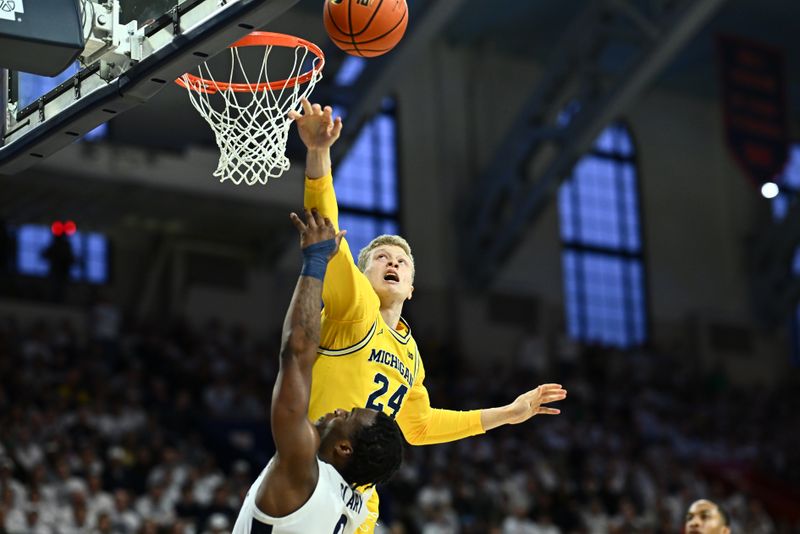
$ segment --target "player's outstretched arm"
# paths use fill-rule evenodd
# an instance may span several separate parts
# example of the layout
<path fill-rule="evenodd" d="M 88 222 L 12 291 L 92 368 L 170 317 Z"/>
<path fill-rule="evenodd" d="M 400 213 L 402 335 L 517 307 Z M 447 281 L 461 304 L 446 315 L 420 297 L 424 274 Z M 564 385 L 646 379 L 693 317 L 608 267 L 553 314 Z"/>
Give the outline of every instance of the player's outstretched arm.
<path fill-rule="evenodd" d="M 397 421 L 401 428 L 407 441 L 412 445 L 428 445 L 451 442 L 477 435 L 502 425 L 521 423 L 538 414 L 559 414 L 560 410 L 542 405 L 562 400 L 566 397 L 566 391 L 559 384 L 546 384 L 520 395 L 515 401 L 503 407 L 464 411 L 432 408 L 427 390 L 424 385 L 424 371 L 410 390 L 401 410 L 397 415 Z"/>
<path fill-rule="evenodd" d="M 296 122 L 300 137 L 307 149 L 306 176 L 311 179 L 318 179 L 328 175 L 331 171 L 330 147 L 334 144 L 339 137 L 342 129 L 342 121 L 340 117 L 333 118 L 333 109 L 329 106 L 322 107 L 318 104 L 311 104 L 305 97 L 301 102 L 303 109 L 303 115 L 293 110 L 289 112 L 288 117 Z"/>
<path fill-rule="evenodd" d="M 315 211 L 307 212 L 305 224 L 295 213 L 290 214 L 292 221 L 299 231 L 304 260 L 303 269 L 298 281 L 284 321 L 279 371 L 273 391 L 271 413 L 271 424 L 276 453 L 272 467 L 260 486 L 256 500 L 258 508 L 269 515 L 282 516 L 294 511 L 307 501 L 317 484 L 318 470 L 316 459 L 320 438 L 307 416 L 312 376 L 312 368 L 316 359 L 319 341 L 322 282 L 328 261 L 336 252 L 344 232 L 337 234 L 331 222 Z"/>
<path fill-rule="evenodd" d="M 338 229 L 338 206 L 331 174 L 330 148 L 339 137 L 342 129 L 342 118 L 334 118 L 332 108 L 313 104 L 304 99 L 302 103 L 302 113 L 293 111 L 287 116 L 296 122 L 299 134 L 307 149 L 307 162 L 304 201 L 305 208 L 317 208 L 321 215 L 330 219 Z M 332 259 L 328 272 L 328 282 L 324 286 L 323 295 L 326 319 L 351 323 L 353 339 L 327 339 L 323 331 L 322 345 L 329 348 L 339 348 L 358 342 L 368 331 L 380 302 L 369 283 L 355 266 L 351 252 L 345 239 L 336 258 Z M 338 343 L 346 344 L 334 347 Z"/>
<path fill-rule="evenodd" d="M 511 403 L 502 407 L 481 410 L 481 423 L 485 431 L 507 424 L 519 424 L 537 415 L 543 414 L 550 415 L 560 415 L 560 409 L 549 407 L 543 405 L 566 399 L 567 391 L 559 384 L 543 384 L 536 388 L 520 395 Z"/>

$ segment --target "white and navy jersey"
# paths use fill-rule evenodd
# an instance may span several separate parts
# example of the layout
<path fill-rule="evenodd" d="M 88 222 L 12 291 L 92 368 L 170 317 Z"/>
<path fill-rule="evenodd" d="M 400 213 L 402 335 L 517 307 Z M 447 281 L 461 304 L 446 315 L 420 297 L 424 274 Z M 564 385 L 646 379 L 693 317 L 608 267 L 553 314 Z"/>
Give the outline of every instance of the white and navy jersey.
<path fill-rule="evenodd" d="M 255 502 L 258 489 L 269 467 L 265 468 L 249 489 L 231 534 L 354 534 L 367 516 L 366 497 L 349 486 L 333 466 L 318 459 L 319 477 L 316 487 L 307 502 L 291 514 L 278 518 L 269 516 L 258 509 Z"/>

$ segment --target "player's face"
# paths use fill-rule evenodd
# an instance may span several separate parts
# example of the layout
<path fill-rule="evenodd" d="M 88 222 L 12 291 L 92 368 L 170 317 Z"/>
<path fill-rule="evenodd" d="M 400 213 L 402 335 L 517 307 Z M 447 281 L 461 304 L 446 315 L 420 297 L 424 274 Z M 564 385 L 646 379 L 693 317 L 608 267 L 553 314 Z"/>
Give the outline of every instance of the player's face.
<path fill-rule="evenodd" d="M 730 534 L 730 529 L 724 523 L 722 516 L 719 511 L 718 507 L 712 502 L 705 500 L 700 500 L 693 503 L 686 514 L 685 529 L 686 534 Z"/>
<path fill-rule="evenodd" d="M 320 435 L 321 441 L 325 441 L 326 438 L 337 439 L 348 438 L 354 434 L 360 427 L 367 425 L 371 425 L 375 418 L 376 413 L 372 410 L 361 408 L 354 408 L 349 411 L 338 409 L 321 417 L 314 423 Z"/>
<path fill-rule="evenodd" d="M 371 251 L 364 273 L 380 298 L 382 302 L 386 299 L 395 300 L 400 299 L 405 300 L 410 298 L 413 291 L 412 281 L 413 277 L 413 266 L 411 260 L 401 247 L 394 245 L 381 245 Z"/>
<path fill-rule="evenodd" d="M 330 430 L 341 424 L 341 420 L 347 416 L 349 412 L 342 409 L 338 409 L 321 416 L 314 424 L 314 425 L 323 440 L 330 432 Z"/>

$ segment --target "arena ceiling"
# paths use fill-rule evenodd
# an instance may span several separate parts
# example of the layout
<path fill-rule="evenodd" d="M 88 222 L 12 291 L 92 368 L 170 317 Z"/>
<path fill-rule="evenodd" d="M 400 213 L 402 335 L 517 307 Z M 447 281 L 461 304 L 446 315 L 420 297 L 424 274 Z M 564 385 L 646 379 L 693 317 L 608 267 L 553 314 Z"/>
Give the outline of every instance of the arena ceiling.
<path fill-rule="evenodd" d="M 98 206 L 103 202 L 107 208 L 94 208 L 92 223 L 98 226 L 148 219 L 148 213 L 168 225 L 170 217 L 183 222 L 176 226 L 192 234 L 213 235 L 215 230 L 232 229 L 244 241 L 262 240 L 276 228 L 285 228 L 284 214 L 291 205 L 290 198 L 299 199 L 296 192 L 281 193 L 270 183 L 270 195 L 279 200 L 266 200 L 260 196 L 252 202 L 240 196 L 207 202 L 202 191 L 182 196 L 179 190 L 161 191 L 144 182 L 126 189 L 128 195 L 115 196 L 104 187 L 119 189 L 119 185 L 88 186 L 115 171 L 114 155 L 106 156 L 111 163 L 88 172 L 79 165 L 81 151 L 88 149 L 74 146 L 22 176 L 4 178 L 0 212 L 14 220 L 29 219 L 39 213 L 33 206 Z M 734 34 L 765 42 L 786 50 L 793 113 L 800 117 L 800 41 L 795 34 L 800 17 L 800 0 L 728 0 L 706 28 L 696 36 L 660 76 L 657 84 L 714 98 L 718 91 L 714 39 L 716 34 Z M 544 63 L 551 55 L 555 44 L 573 19 L 591 0 L 514 0 L 500 3 L 481 0 L 464 0 L 462 6 L 433 37 L 432 41 L 443 40 L 453 46 L 494 49 L 500 53 Z M 170 175 L 182 174 L 189 180 L 193 172 L 192 157 L 184 152 L 189 146 L 206 146 L 211 151 L 212 137 L 206 126 L 189 105 L 182 91 L 169 89 L 163 91 L 147 104 L 117 118 L 111 124 L 113 143 L 125 147 L 138 146 L 144 150 L 142 158 L 164 159 L 182 154 L 185 165 L 163 166 Z M 301 0 L 296 9 L 277 20 L 274 30 L 298 34 L 324 45 L 332 68 L 341 62 L 342 55 L 329 45 L 323 31 L 321 12 L 322 0 Z M 141 22 L 173 5 L 175 0 L 121 0 Z M 434 0 L 409 0 L 411 15 L 409 36 L 415 31 L 415 16 L 434 4 Z M 668 0 L 631 0 L 646 8 Z M 69 187 L 59 174 L 74 177 Z M 272 202 L 274 208 L 265 210 L 262 202 Z M 223 222 L 219 225 L 208 225 L 216 217 Z M 391 55 L 381 60 L 385 63 L 393 61 Z M 131 174 L 131 184 L 140 180 Z"/>
<path fill-rule="evenodd" d="M 717 94 L 716 53 L 714 47 L 714 35 L 725 34 L 740 36 L 766 43 L 786 51 L 787 67 L 791 85 L 790 90 L 795 115 L 800 117 L 800 40 L 797 35 L 797 28 L 800 23 L 800 3 L 796 0 L 727 0 L 713 19 L 690 43 L 661 75 L 658 84 L 711 97 Z M 447 26 L 445 37 L 452 43 L 465 46 L 492 46 L 511 55 L 528 57 L 544 62 L 549 58 L 553 45 L 576 14 L 592 0 L 561 0 L 493 2 L 469 0 Z M 644 8 L 663 2 L 659 0 L 634 0 L 632 3 Z"/>
<path fill-rule="evenodd" d="M 800 3 L 796 0 L 727 0 L 710 23 L 684 48 L 661 74 L 655 84 L 712 98 L 718 95 L 715 42 L 714 36 L 721 34 L 737 35 L 769 44 L 785 50 L 790 84 L 789 92 L 794 116 L 800 121 L 800 41 L 796 34 L 796 27 L 800 20 Z M 546 63 L 559 39 L 571 22 L 592 0 L 516 0 L 499 3 L 482 0 L 463 0 L 463 4 L 432 40 L 443 40 L 454 46 L 493 49 L 499 53 Z M 114 139 L 119 142 L 180 149 L 187 145 L 208 144 L 211 140 L 203 124 L 186 104 L 181 92 L 165 90 L 147 105 L 114 120 Z M 273 30 L 300 35 L 322 45 L 329 59 L 326 71 L 329 77 L 341 62 L 343 54 L 331 45 L 324 33 L 322 22 L 322 0 L 301 0 L 293 10 L 275 21 Z M 142 21 L 174 4 L 174 0 L 130 0 L 128 10 L 131 15 Z M 419 17 L 435 0 L 408 0 L 411 18 L 408 35 L 415 31 L 415 16 Z M 670 0 L 624 0 L 644 10 Z M 147 126 L 166 116 L 170 118 L 162 128 L 152 129 Z M 607 57 L 608 67 L 612 69 L 619 58 Z M 391 62 L 393 58 L 390 54 L 379 61 Z M 141 130 L 149 130 L 148 135 L 143 135 Z"/>

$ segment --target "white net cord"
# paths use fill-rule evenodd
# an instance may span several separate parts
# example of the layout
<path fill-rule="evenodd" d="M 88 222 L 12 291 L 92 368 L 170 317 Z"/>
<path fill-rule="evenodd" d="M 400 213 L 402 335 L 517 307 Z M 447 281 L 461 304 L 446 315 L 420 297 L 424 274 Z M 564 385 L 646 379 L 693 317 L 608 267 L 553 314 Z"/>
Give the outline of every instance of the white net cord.
<path fill-rule="evenodd" d="M 286 114 L 293 109 L 299 112 L 301 99 L 309 96 L 321 75 L 321 69 L 317 69 L 318 58 L 312 54 L 314 73 L 307 83 L 291 85 L 290 80 L 299 75 L 310 53 L 307 47 L 298 44 L 294 51 L 294 63 L 288 79 L 280 88 L 257 90 L 256 85 L 270 82 L 267 64 L 273 46 L 265 46 L 264 54 L 256 81 L 251 81 L 239 56 L 239 49 L 235 47 L 229 49 L 231 56 L 231 67 L 227 83 L 233 83 L 234 74 L 238 71 L 246 84 L 253 86 L 252 90 L 237 92 L 230 88 L 220 89 L 207 64 L 203 63 L 198 68 L 200 77 L 209 81 L 204 86 L 214 91 L 197 90 L 202 87 L 184 75 L 183 79 L 192 104 L 213 130 L 220 153 L 219 163 L 213 174 L 222 182 L 229 180 L 236 184 L 266 184 L 270 178 L 277 178 L 290 168 L 290 162 L 285 152 L 291 121 Z"/>

